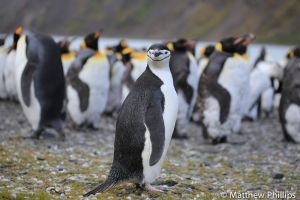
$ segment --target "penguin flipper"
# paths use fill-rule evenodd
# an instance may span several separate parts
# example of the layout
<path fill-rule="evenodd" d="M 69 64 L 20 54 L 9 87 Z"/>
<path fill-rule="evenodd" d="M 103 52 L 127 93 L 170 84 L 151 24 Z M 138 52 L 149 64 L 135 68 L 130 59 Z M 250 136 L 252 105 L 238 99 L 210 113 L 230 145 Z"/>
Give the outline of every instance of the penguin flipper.
<path fill-rule="evenodd" d="M 75 89 L 78 94 L 80 101 L 80 110 L 83 112 L 87 110 L 89 104 L 89 100 L 90 90 L 88 85 L 79 78 L 80 69 L 79 71 L 76 67 L 72 67 L 71 69 L 70 67 L 67 77 L 68 81 L 73 88 Z"/>
<path fill-rule="evenodd" d="M 152 146 L 152 150 L 149 163 L 151 167 L 152 166 L 155 165 L 160 159 L 163 153 L 164 148 L 165 136 L 165 129 L 163 117 L 163 106 L 164 104 L 163 99 L 163 95 L 161 94 L 155 94 L 152 100 L 147 109 L 145 119 L 146 125 L 150 133 L 150 138 Z"/>
<path fill-rule="evenodd" d="M 215 83 L 210 84 L 212 88 L 211 89 L 212 94 L 217 100 L 220 106 L 220 121 L 222 125 L 226 120 L 229 114 L 230 108 L 231 97 L 229 92 L 219 84 L 217 82 L 213 82 Z"/>
<path fill-rule="evenodd" d="M 36 67 L 36 63 L 31 62 L 27 62 L 27 63 L 21 77 L 21 90 L 24 103 L 28 106 L 30 105 L 30 88 L 33 77 L 33 74 L 37 66 Z"/>

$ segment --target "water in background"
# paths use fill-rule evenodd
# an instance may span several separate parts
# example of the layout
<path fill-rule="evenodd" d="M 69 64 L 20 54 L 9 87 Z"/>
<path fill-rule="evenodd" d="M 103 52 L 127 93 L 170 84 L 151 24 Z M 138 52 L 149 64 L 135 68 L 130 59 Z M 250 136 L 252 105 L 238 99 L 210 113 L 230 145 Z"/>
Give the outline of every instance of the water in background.
<path fill-rule="evenodd" d="M 283 59 L 287 53 L 288 51 L 292 46 L 285 45 L 265 44 L 254 44 L 249 46 L 248 50 L 248 54 L 252 62 L 253 61 L 257 58 L 258 54 L 259 56 L 260 51 L 263 46 L 266 48 L 267 54 L 269 58 L 275 61 L 279 61 Z M 100 38 L 99 43 L 99 49 L 103 49 L 108 46 L 112 46 L 117 44 L 121 39 L 125 39 L 128 41 L 128 45 L 133 48 L 137 49 L 148 48 L 151 44 L 159 42 L 162 42 L 162 40 L 140 39 L 136 39 L 116 38 Z M 78 50 L 82 41 L 83 37 L 79 36 L 80 37 L 67 37 L 72 40 L 71 47 L 69 47 L 73 50 Z M 198 41 L 196 47 L 196 54 L 197 58 L 199 56 L 199 52 L 202 47 L 204 47 L 209 44 L 214 44 L 214 42 L 206 42 Z M 6 40 L 5 46 L 10 46 L 12 43 L 12 36 L 8 36 Z M 57 41 L 61 40 L 65 38 L 64 36 L 54 36 L 54 39 Z"/>

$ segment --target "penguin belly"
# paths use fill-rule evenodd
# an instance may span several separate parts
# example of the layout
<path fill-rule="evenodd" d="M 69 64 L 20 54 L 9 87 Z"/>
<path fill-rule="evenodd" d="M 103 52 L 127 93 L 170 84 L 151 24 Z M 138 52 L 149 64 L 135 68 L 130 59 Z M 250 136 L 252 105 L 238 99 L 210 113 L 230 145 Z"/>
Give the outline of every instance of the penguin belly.
<path fill-rule="evenodd" d="M 201 76 L 207 65 L 209 61 L 209 59 L 204 57 L 205 58 L 201 58 L 198 65 L 198 71 L 197 73 L 198 75 L 199 80 Z"/>
<path fill-rule="evenodd" d="M 300 143 L 300 106 L 296 104 L 290 104 L 287 109 L 284 116 L 285 118 L 285 124 L 284 124 L 287 134 L 291 136 L 295 142 Z"/>
<path fill-rule="evenodd" d="M 106 109 L 107 112 L 111 112 L 120 108 L 122 100 L 122 85 L 121 81 L 125 70 L 125 67 L 121 61 L 118 61 L 113 64 L 113 65 L 111 73 L 111 78 L 109 88 L 108 98 L 107 102 Z"/>
<path fill-rule="evenodd" d="M 23 109 L 25 115 L 31 125 L 33 129 L 33 130 L 37 130 L 39 126 L 41 118 L 41 106 L 37 98 L 36 97 L 34 89 L 34 83 L 35 82 L 31 81 L 30 86 L 30 104 L 28 107 L 25 103 L 24 98 L 22 94 L 21 83 L 22 75 L 28 62 L 26 55 L 26 36 L 22 36 L 19 40 L 18 43 L 18 47 L 16 55 L 16 68 L 15 73 L 16 83 L 16 87 L 19 101 Z"/>
<path fill-rule="evenodd" d="M 17 98 L 16 79 L 15 75 L 16 73 L 16 68 L 15 64 L 16 60 L 16 51 L 14 50 L 12 50 L 8 55 L 6 59 L 4 74 L 5 85 L 8 96 L 11 100 L 16 100 Z"/>
<path fill-rule="evenodd" d="M 274 103 L 274 89 L 271 87 L 269 88 L 265 91 L 263 92 L 261 100 L 261 104 L 262 112 L 263 110 L 266 114 L 270 114 L 272 112 Z"/>
<path fill-rule="evenodd" d="M 177 121 L 176 126 L 177 131 L 181 134 L 186 133 L 187 133 L 187 126 L 189 122 L 189 107 L 190 107 L 188 103 L 187 103 L 183 93 L 181 90 L 178 90 L 178 100 L 180 107 L 178 109 Z"/>
<path fill-rule="evenodd" d="M 197 63 L 196 59 L 192 54 L 188 52 L 189 64 L 190 62 L 189 69 L 189 74 L 187 78 L 187 83 L 192 87 L 193 93 L 191 101 L 189 104 L 189 106 L 187 114 L 188 120 L 192 117 L 192 112 L 193 112 L 197 97 L 197 95 L 198 83 L 199 79 L 197 75 L 197 71 L 198 71 L 197 67 Z"/>
<path fill-rule="evenodd" d="M 212 96 L 208 97 L 203 100 L 204 105 L 203 118 L 203 123 L 205 127 L 205 130 L 211 138 L 215 138 L 229 135 L 231 132 L 230 127 L 230 123 L 229 125 L 228 120 L 223 123 L 220 122 L 220 117 L 221 109 L 218 100 Z"/>
<path fill-rule="evenodd" d="M 227 123 L 233 133 L 239 132 L 241 125 L 241 120 L 244 115 L 248 112 L 247 108 L 249 103 L 250 83 L 250 63 L 246 61 L 240 59 L 234 58 L 228 58 L 225 63 L 224 67 L 219 77 L 218 82 L 221 85 L 230 93 L 231 98 L 229 115 L 226 123 Z"/>
<path fill-rule="evenodd" d="M 7 56 L 7 52 L 8 50 L 3 46 L 1 47 L 0 48 L 0 99 L 6 99 L 7 97 L 7 92 L 5 86 L 5 80 L 4 76 L 5 64 Z"/>
<path fill-rule="evenodd" d="M 94 125 L 94 127 L 98 127 L 100 119 L 100 115 L 103 113 L 107 101 L 109 86 L 109 64 L 108 60 L 104 58 L 100 59 L 94 56 L 88 60 L 78 76 L 80 80 L 88 85 L 89 89 L 88 105 L 86 110 L 81 111 L 80 106 L 80 99 L 79 95 L 76 90 L 69 84 L 67 88 L 68 102 L 67 108 L 72 118 L 77 125 L 80 125 L 84 123 L 89 123 Z"/>
<path fill-rule="evenodd" d="M 164 103 L 165 101 L 164 107 L 163 118 L 165 130 L 165 137 L 164 148 L 163 153 L 160 159 L 155 165 L 151 166 L 149 164 L 152 148 L 151 140 L 150 137 L 150 133 L 146 125 L 145 140 L 144 148 L 142 154 L 143 169 L 144 181 L 146 183 L 151 183 L 160 175 L 161 167 L 165 158 L 172 136 L 174 129 L 177 116 L 178 108 L 178 99 L 177 94 L 173 85 L 173 80 L 170 71 L 164 76 L 165 71 L 157 72 L 169 81 L 163 81 L 169 84 L 163 84 L 160 88 L 162 93 L 164 97 Z"/>

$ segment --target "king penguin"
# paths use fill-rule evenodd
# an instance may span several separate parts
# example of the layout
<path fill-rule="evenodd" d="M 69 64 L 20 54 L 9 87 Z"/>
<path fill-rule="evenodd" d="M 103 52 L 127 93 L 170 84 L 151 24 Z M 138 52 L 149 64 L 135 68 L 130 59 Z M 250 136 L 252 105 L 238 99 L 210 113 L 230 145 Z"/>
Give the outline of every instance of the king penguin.
<path fill-rule="evenodd" d="M 250 77 L 250 89 L 251 87 L 250 96 L 249 109 L 247 115 L 248 119 L 254 120 L 260 117 L 261 110 L 265 112 L 266 116 L 272 111 L 273 106 L 274 94 L 275 90 L 274 85 L 275 80 L 280 80 L 282 77 L 283 71 L 281 66 L 269 57 L 267 57 L 265 48 L 262 48 L 261 52 L 259 56 L 256 60 L 253 66 Z"/>
<path fill-rule="evenodd" d="M 170 142 L 175 125 L 178 107 L 178 98 L 174 87 L 173 80 L 169 65 L 170 56 L 170 52 L 164 44 L 153 44 L 147 51 L 148 60 L 146 69 L 137 80 L 123 104 L 118 117 L 116 125 L 116 131 L 114 147 L 114 156 L 112 166 L 109 174 L 105 182 L 83 196 L 87 196 L 108 190 L 118 183 L 126 181 L 131 181 L 150 190 L 161 191 L 150 185 L 160 174 L 162 164 L 165 158 Z"/>
<path fill-rule="evenodd" d="M 123 64 L 121 52 L 124 47 L 125 49 L 127 45 L 125 40 L 121 40 L 119 44 L 111 48 L 111 50 L 107 52 L 107 57 L 109 61 L 110 65 L 110 71 L 109 75 L 110 79 L 110 85 L 107 103 L 105 110 L 105 115 L 110 116 L 115 117 L 120 108 L 122 101 L 122 79 L 125 69 L 124 62 Z"/>
<path fill-rule="evenodd" d="M 281 124 L 285 139 L 289 142 L 300 143 L 300 78 L 299 80 L 300 74 L 300 47 L 298 56 L 292 56 L 289 60 L 287 65 L 284 70 L 284 75 L 282 83 L 282 95 L 280 100 L 279 111 L 279 116 Z"/>
<path fill-rule="evenodd" d="M 15 31 L 13 35 L 13 43 L 10 49 L 6 59 L 4 73 L 4 77 L 5 85 L 7 93 L 8 99 L 15 101 L 16 101 L 18 97 L 17 97 L 16 78 L 15 76 L 16 72 L 15 73 L 16 69 L 15 63 L 16 61 L 16 51 L 17 43 L 23 31 L 23 29 L 22 27 L 18 27 Z"/>
<path fill-rule="evenodd" d="M 51 37 L 44 35 L 27 31 L 27 33 L 23 34 L 18 41 L 17 45 L 16 60 L 16 82 L 19 102 L 21 103 L 24 113 L 34 131 L 33 138 L 39 138 L 46 127 L 54 128 L 58 133 L 62 140 L 65 136 L 63 130 L 63 121 L 61 117 L 63 107 L 63 103 L 65 95 L 65 82 L 59 49 L 56 43 Z"/>
<path fill-rule="evenodd" d="M 212 54 L 208 63 L 200 78 L 198 89 L 198 98 L 196 106 L 196 111 L 199 115 L 199 119 L 197 119 L 203 129 L 203 134 L 205 138 L 210 138 L 214 144 L 226 142 L 228 134 L 239 132 L 241 120 L 246 110 L 248 103 L 248 95 L 250 88 L 249 78 L 251 69 L 249 60 L 246 54 L 247 46 L 254 38 L 254 34 L 245 34 L 247 35 L 236 37 L 230 37 L 222 39 L 216 46 L 216 51 Z"/>
<path fill-rule="evenodd" d="M 193 54 L 194 52 L 194 48 L 193 41 L 188 40 L 183 38 L 171 43 L 173 45 L 168 44 L 169 48 L 173 49 L 171 52 L 170 65 L 171 71 L 173 76 L 175 88 L 178 94 L 179 102 L 180 105 L 178 113 L 178 117 L 176 127 L 172 138 L 180 139 L 184 139 L 188 138 L 187 132 L 188 132 L 187 128 L 193 112 L 195 103 L 196 102 L 198 82 L 197 70 L 197 63 L 196 59 Z"/>
<path fill-rule="evenodd" d="M 110 68 L 108 59 L 106 55 L 98 50 L 98 42 L 101 32 L 89 33 L 85 38 L 81 46 L 81 49 L 78 53 L 67 74 L 67 109 L 70 116 L 76 126 L 86 126 L 93 129 L 98 129 L 101 116 L 105 109 L 107 101 L 110 83 L 109 78 L 109 74 Z"/>

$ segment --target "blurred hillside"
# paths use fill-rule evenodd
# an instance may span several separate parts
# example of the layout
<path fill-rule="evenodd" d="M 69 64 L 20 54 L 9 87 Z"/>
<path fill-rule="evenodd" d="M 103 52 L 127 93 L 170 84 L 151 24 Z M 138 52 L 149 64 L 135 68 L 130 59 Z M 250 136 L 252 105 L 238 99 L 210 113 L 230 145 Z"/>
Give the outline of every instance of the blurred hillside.
<path fill-rule="evenodd" d="M 280 43 L 288 43 L 295 44 L 300 43 L 300 1 L 294 0 L 222 0 L 204 0 L 200 1 L 194 0 L 167 0 L 163 1 L 155 0 L 150 1 L 128 0 L 118 0 L 112 1 L 106 0 L 100 1 L 92 0 L 88 1 L 76 0 L 53 0 L 49 1 L 31 0 L 0 0 L 0 32 L 12 32 L 18 25 L 22 25 L 28 28 L 48 33 L 55 34 L 78 35 L 101 28 L 104 29 L 105 37 L 153 38 L 171 39 L 181 37 L 187 37 L 202 40 L 217 40 L 224 35 L 241 34 L 247 32 L 252 32 L 258 35 L 257 42 Z"/>

